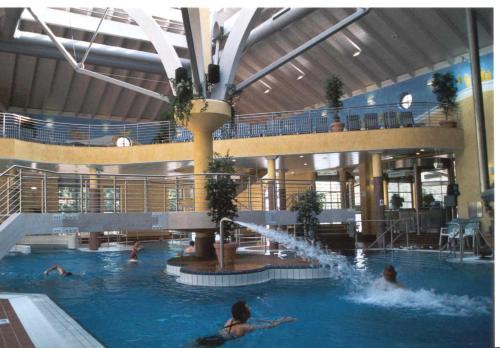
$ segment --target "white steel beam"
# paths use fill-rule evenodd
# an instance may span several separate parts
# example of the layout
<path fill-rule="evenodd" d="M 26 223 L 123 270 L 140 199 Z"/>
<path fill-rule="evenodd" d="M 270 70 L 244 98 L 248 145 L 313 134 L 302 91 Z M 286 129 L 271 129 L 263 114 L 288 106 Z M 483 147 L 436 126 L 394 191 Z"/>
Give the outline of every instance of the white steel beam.
<path fill-rule="evenodd" d="M 61 53 L 76 72 L 81 74 L 99 79 L 119 86 L 125 88 L 133 90 L 136 92 L 144 94 L 161 100 L 165 102 L 170 102 L 167 96 L 158 93 L 123 81 L 106 76 L 96 72 L 87 70 L 81 67 L 61 43 L 46 23 L 42 20 L 37 11 L 32 8 L 28 9 L 32 16 L 43 28 L 43 29 L 51 39 Z"/>

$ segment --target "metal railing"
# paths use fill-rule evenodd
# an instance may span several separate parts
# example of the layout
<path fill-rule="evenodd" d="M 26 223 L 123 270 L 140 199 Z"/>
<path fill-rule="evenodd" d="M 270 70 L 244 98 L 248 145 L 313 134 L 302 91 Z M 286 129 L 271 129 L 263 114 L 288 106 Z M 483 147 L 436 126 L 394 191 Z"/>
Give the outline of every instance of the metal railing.
<path fill-rule="evenodd" d="M 266 210 L 289 209 L 292 201 L 301 193 L 314 187 L 314 182 L 305 180 L 288 180 L 284 181 L 263 179 L 247 175 L 233 174 L 181 174 L 173 176 L 116 174 L 87 174 L 61 173 L 15 165 L 0 175 L 0 223 L 16 212 L 45 213 L 122 213 L 145 212 L 194 211 L 196 206 L 194 190 L 194 180 L 213 178 L 229 175 L 238 185 L 236 202 L 240 210 L 250 210 L 261 211 Z"/>
<path fill-rule="evenodd" d="M 411 233 L 409 226 L 412 220 L 411 218 L 404 218 L 406 219 L 388 220 L 368 220 L 356 221 L 356 223 L 383 223 L 385 227 L 384 231 L 370 244 L 363 249 L 368 250 L 374 248 L 380 248 L 384 250 L 394 248 L 394 243 L 402 237 L 406 235 L 406 246 L 409 247 L 409 233 Z M 356 244 L 357 242 L 357 233 L 356 235 Z"/>
<path fill-rule="evenodd" d="M 229 139 L 319 133 L 329 132 L 334 115 L 338 114 L 345 124 L 345 131 L 366 130 L 385 128 L 416 127 L 436 127 L 446 117 L 437 103 L 413 102 L 409 110 L 402 109 L 399 104 L 369 105 L 356 107 L 330 108 L 274 112 L 236 115 L 234 123 L 226 123 L 213 133 L 214 140 Z M 164 121 L 128 124 L 90 124 L 55 122 L 37 119 L 10 113 L 0 113 L 0 137 L 11 138 L 49 144 L 77 146 L 130 146 L 163 143 L 191 142 L 193 137 L 190 131 L 169 121 Z M 448 115 L 448 119 L 458 121 L 460 110 L 456 110 Z"/>

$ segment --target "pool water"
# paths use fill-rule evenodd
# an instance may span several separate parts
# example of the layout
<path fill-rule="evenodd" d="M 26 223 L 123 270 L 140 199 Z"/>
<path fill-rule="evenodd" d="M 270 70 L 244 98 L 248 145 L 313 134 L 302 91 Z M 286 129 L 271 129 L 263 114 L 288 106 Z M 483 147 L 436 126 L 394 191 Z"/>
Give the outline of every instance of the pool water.
<path fill-rule="evenodd" d="M 346 279 L 300 280 L 278 280 L 259 285 L 234 288 L 214 288 L 192 287 L 176 283 L 175 278 L 164 273 L 165 261 L 177 253 L 178 249 L 150 242 L 140 254 L 138 264 L 128 264 L 128 252 L 93 253 L 67 250 L 35 250 L 30 255 L 9 255 L 0 261 L 0 291 L 45 293 L 85 328 L 108 347 L 184 347 L 200 336 L 214 334 L 230 316 L 230 309 L 233 302 L 242 298 L 248 302 L 253 318 L 271 319 L 283 316 L 294 316 L 298 320 L 269 330 L 260 330 L 225 345 L 232 347 L 492 347 L 492 265 L 456 264 L 440 260 L 437 254 L 409 251 L 400 251 L 365 255 L 361 253 L 347 259 L 355 268 L 352 278 L 374 279 L 381 273 L 385 264 L 390 263 L 396 267 L 399 279 L 407 288 L 386 292 L 366 285 L 360 286 Z M 52 274 L 46 277 L 41 272 L 56 262 L 76 276 L 64 278 Z"/>

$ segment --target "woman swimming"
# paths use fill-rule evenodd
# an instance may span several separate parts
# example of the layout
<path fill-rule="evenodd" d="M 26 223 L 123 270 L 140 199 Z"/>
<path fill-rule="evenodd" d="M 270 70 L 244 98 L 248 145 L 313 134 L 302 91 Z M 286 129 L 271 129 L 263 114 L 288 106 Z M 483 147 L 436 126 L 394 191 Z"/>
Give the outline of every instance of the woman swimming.
<path fill-rule="evenodd" d="M 267 324 L 259 325 L 248 324 L 247 322 L 251 315 L 249 308 L 244 301 L 239 301 L 232 305 L 232 318 L 227 321 L 224 327 L 220 330 L 218 335 L 203 337 L 196 340 L 197 346 L 214 347 L 222 345 L 225 341 L 241 337 L 250 332 L 259 329 L 273 328 L 283 323 L 295 321 L 297 319 L 290 317 L 283 317 L 276 320 L 261 320 Z"/>

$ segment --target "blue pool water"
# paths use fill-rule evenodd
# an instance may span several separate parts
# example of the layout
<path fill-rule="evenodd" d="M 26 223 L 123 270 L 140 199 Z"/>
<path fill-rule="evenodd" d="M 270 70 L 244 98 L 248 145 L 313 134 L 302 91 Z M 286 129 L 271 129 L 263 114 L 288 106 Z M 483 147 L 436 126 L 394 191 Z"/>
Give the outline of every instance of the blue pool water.
<path fill-rule="evenodd" d="M 400 281 L 405 284 L 406 289 L 387 292 L 367 287 L 357 287 L 345 280 L 274 281 L 256 286 L 223 289 L 190 287 L 176 283 L 174 278 L 163 273 L 166 260 L 176 254 L 177 250 L 156 244 L 146 244 L 138 264 L 128 264 L 128 252 L 91 253 L 65 250 L 35 250 L 31 255 L 9 255 L 0 261 L 0 291 L 45 293 L 105 345 L 111 347 L 183 347 L 199 336 L 214 334 L 229 317 L 231 304 L 237 299 L 246 299 L 254 317 L 268 319 L 286 315 L 296 317 L 298 321 L 269 330 L 256 331 L 238 340 L 227 343 L 227 347 L 492 347 L 492 266 L 448 263 L 439 259 L 437 254 L 401 251 L 357 256 L 348 259 L 356 268 L 356 276 L 373 279 L 380 274 L 385 264 L 392 263 L 397 268 Z M 44 269 L 49 267 L 55 262 L 74 273 L 74 277 L 62 278 L 53 274 L 48 277 L 41 275 Z"/>

